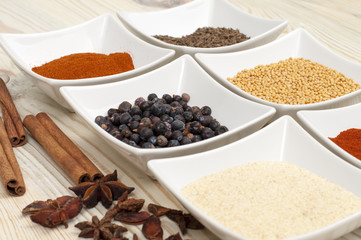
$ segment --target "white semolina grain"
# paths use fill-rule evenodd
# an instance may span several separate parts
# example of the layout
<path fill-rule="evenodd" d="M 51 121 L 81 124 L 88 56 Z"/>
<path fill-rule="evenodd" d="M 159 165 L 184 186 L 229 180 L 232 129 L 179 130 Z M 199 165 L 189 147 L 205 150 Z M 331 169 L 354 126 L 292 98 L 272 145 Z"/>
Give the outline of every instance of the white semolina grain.
<path fill-rule="evenodd" d="M 283 239 L 306 233 L 323 227 L 361 210 L 361 199 L 352 193 L 307 170 L 298 167 L 290 163 L 279 161 L 268 161 L 264 162 L 253 162 L 237 166 L 202 178 L 185 186 L 182 190 L 182 194 L 204 213 L 230 229 L 249 239 L 256 240 L 264 240 Z"/>

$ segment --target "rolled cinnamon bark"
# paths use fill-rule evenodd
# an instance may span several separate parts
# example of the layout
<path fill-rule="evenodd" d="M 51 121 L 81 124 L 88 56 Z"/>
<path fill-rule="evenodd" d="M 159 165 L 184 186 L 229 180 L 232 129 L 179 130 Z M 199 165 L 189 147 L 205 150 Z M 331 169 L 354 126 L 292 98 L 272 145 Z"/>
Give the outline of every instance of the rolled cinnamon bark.
<path fill-rule="evenodd" d="M 73 157 L 86 171 L 90 176 L 92 181 L 99 179 L 104 176 L 101 172 L 85 154 L 79 149 L 77 145 L 75 145 L 53 121 L 45 112 L 41 112 L 36 115 L 36 117 L 40 122 L 48 131 L 51 135 L 65 151 Z"/>
<path fill-rule="evenodd" d="M 90 176 L 86 171 L 71 155 L 66 152 L 52 136 L 49 132 L 40 122 L 34 115 L 28 115 L 24 118 L 23 122 L 25 126 L 29 131 L 34 138 L 40 143 L 45 150 L 73 181 L 78 184 L 79 183 L 87 181 L 90 181 Z"/>
<path fill-rule="evenodd" d="M 4 187 L 10 195 L 19 196 L 23 195 L 26 191 L 24 182 L 20 168 L 17 161 L 10 142 L 1 117 L 0 118 L 0 177 Z"/>
<path fill-rule="evenodd" d="M 3 79 L 0 76 L 0 103 L 3 116 L 4 120 L 4 124 L 9 138 L 12 146 L 16 146 L 15 147 L 24 145 L 26 142 L 26 132 L 23 126 L 22 121 L 14 103 Z"/>

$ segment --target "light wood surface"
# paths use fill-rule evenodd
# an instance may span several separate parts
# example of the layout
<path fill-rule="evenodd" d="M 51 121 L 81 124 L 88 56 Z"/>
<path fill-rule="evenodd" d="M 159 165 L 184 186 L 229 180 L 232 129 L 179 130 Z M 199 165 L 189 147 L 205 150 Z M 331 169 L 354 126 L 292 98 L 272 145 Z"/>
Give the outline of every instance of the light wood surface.
<path fill-rule="evenodd" d="M 42 111 L 48 113 L 57 124 L 84 152 L 105 174 L 117 169 L 120 180 L 129 186 L 137 188 L 131 195 L 136 198 L 145 198 L 146 204 L 151 202 L 174 208 L 182 209 L 181 205 L 163 188 L 158 183 L 134 167 L 100 139 L 95 133 L 87 127 L 77 115 L 66 110 L 51 99 L 26 78 L 2 49 L 0 49 L 0 71 L 9 75 L 10 79 L 7 85 L 21 116 L 29 114 L 35 114 Z M 23 197 L 11 197 L 7 195 L 4 189 L 0 187 L 0 239 L 78 239 L 79 230 L 73 226 L 80 221 L 91 220 L 92 215 L 103 216 L 106 210 L 99 204 L 95 208 L 88 210 L 83 210 L 80 215 L 70 222 L 67 230 L 63 225 L 53 229 L 44 228 L 31 222 L 30 217 L 22 215 L 21 210 L 28 204 L 36 200 L 53 199 L 60 196 L 73 194 L 67 189 L 73 183 L 33 138 L 29 136 L 29 141 L 25 146 L 14 149 L 25 179 L 27 191 Z M 287 19 L 290 23 L 282 35 L 299 27 L 303 27 L 330 49 L 352 61 L 361 62 L 361 0 L 334 0 L 330 1 L 314 0 L 301 1 L 297 0 L 229 0 L 235 5 L 241 9 L 257 16 L 274 19 Z M 60 29 L 84 22 L 105 13 L 110 13 L 114 15 L 116 10 L 137 11 L 149 11 L 160 9 L 142 5 L 133 0 L 0 0 L 0 32 L 13 33 L 35 33 Z M 207 230 L 198 231 L 192 230 L 182 238 L 195 240 L 210 239 L 219 239 Z M 166 237 L 177 232 L 178 228 L 173 222 L 162 219 Z M 361 228 L 340 238 L 344 240 L 361 240 Z M 130 232 L 135 232 L 142 240 L 142 236 L 139 226 L 129 228 Z"/>

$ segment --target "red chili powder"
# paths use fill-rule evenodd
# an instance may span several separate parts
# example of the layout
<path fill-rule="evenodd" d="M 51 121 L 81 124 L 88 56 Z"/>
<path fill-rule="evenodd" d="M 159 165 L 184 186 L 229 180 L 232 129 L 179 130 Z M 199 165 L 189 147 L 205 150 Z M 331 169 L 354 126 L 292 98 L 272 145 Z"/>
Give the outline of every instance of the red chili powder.
<path fill-rule="evenodd" d="M 333 138 L 328 138 L 331 140 L 340 147 L 352 155 L 360 160 L 361 160 L 361 129 L 352 128 L 341 132 L 337 137 Z"/>
<path fill-rule="evenodd" d="M 45 77 L 56 79 L 78 79 L 87 78 L 98 77 L 116 74 L 135 69 L 133 63 L 131 56 L 127 53 L 113 53 L 108 55 L 104 54 L 96 53 L 77 53 L 73 54 L 67 55 L 49 62 L 37 67 L 31 68 L 34 72 Z"/>

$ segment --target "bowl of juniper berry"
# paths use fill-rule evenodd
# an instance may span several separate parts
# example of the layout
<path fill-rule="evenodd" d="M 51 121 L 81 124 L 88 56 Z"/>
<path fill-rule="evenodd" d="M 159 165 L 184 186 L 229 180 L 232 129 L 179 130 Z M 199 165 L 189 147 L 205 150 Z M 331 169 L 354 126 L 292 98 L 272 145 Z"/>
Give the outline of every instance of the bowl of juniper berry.
<path fill-rule="evenodd" d="M 109 14 L 104 14 L 81 24 L 62 29 L 42 33 L 22 34 L 0 33 L 0 44 L 19 68 L 45 93 L 59 104 L 71 110 L 69 106 L 59 92 L 59 88 L 63 86 L 90 85 L 118 81 L 126 79 L 143 73 L 156 68 L 168 62 L 175 54 L 174 50 L 157 47 L 142 40 L 129 31 L 114 17 Z M 44 64 L 67 55 L 78 53 L 94 53 L 109 54 L 117 52 L 128 53 L 132 58 L 134 69 L 126 72 L 105 76 L 76 79 L 55 79 L 43 76 L 32 71 L 33 68 Z"/>
<path fill-rule="evenodd" d="M 278 37 L 286 27 L 288 23 L 286 20 L 266 19 L 255 16 L 242 11 L 225 0 L 195 0 L 180 6 L 164 10 L 149 12 L 132 12 L 118 11 L 117 15 L 129 29 L 148 42 L 161 47 L 176 50 L 176 57 L 183 54 L 206 53 L 216 53 L 237 51 L 256 47 L 272 41 Z M 236 30 L 250 38 L 244 41 L 241 41 L 231 45 L 222 45 L 215 47 L 194 47 L 194 45 L 177 45 L 160 39 L 154 36 L 167 36 L 179 38 L 193 34 L 197 29 L 206 27 L 219 28 L 226 28 Z M 207 37 L 208 42 L 213 38 Z"/>
<path fill-rule="evenodd" d="M 107 143 L 119 152 L 126 160 L 130 161 L 149 174 L 147 167 L 147 163 L 150 159 L 181 156 L 209 150 L 232 142 L 256 131 L 265 125 L 275 114 L 274 108 L 253 102 L 239 97 L 219 84 L 204 71 L 191 56 L 185 55 L 170 63 L 148 73 L 123 81 L 105 84 L 89 86 L 70 86 L 62 87 L 60 91 L 64 98 L 77 114 L 84 119 L 91 129 L 104 139 Z M 157 112 L 158 101 L 165 105 L 168 101 L 166 95 L 174 101 L 177 97 L 181 103 L 172 104 L 167 114 Z M 212 117 L 209 121 L 207 127 L 199 126 L 200 116 L 211 115 Z M 166 135 L 168 145 L 163 144 L 165 139 L 154 139 L 154 135 Z M 197 120 L 195 112 L 191 117 L 182 113 L 192 111 L 194 107 L 199 115 Z M 146 116 L 147 109 L 143 105 L 152 101 L 156 99 L 152 104 L 150 111 Z M 196 133 L 190 134 L 184 130 L 192 128 L 200 130 Z M 195 137 L 202 129 L 203 139 Z M 211 126 L 210 120 L 216 120 L 215 128 Z M 138 134 L 141 140 L 134 139 L 134 132 Z M 182 111 L 181 118 L 176 112 L 172 116 L 173 111 Z M 114 125 L 109 124 L 103 120 L 110 119 Z M 171 135 L 167 135 L 168 130 L 172 130 Z M 215 129 L 221 125 L 223 129 Z M 186 136 L 191 139 L 182 140 Z M 173 143 L 176 138 L 179 143 Z M 156 125 L 161 121 L 161 125 Z M 178 134 L 180 130 L 182 134 Z"/>

